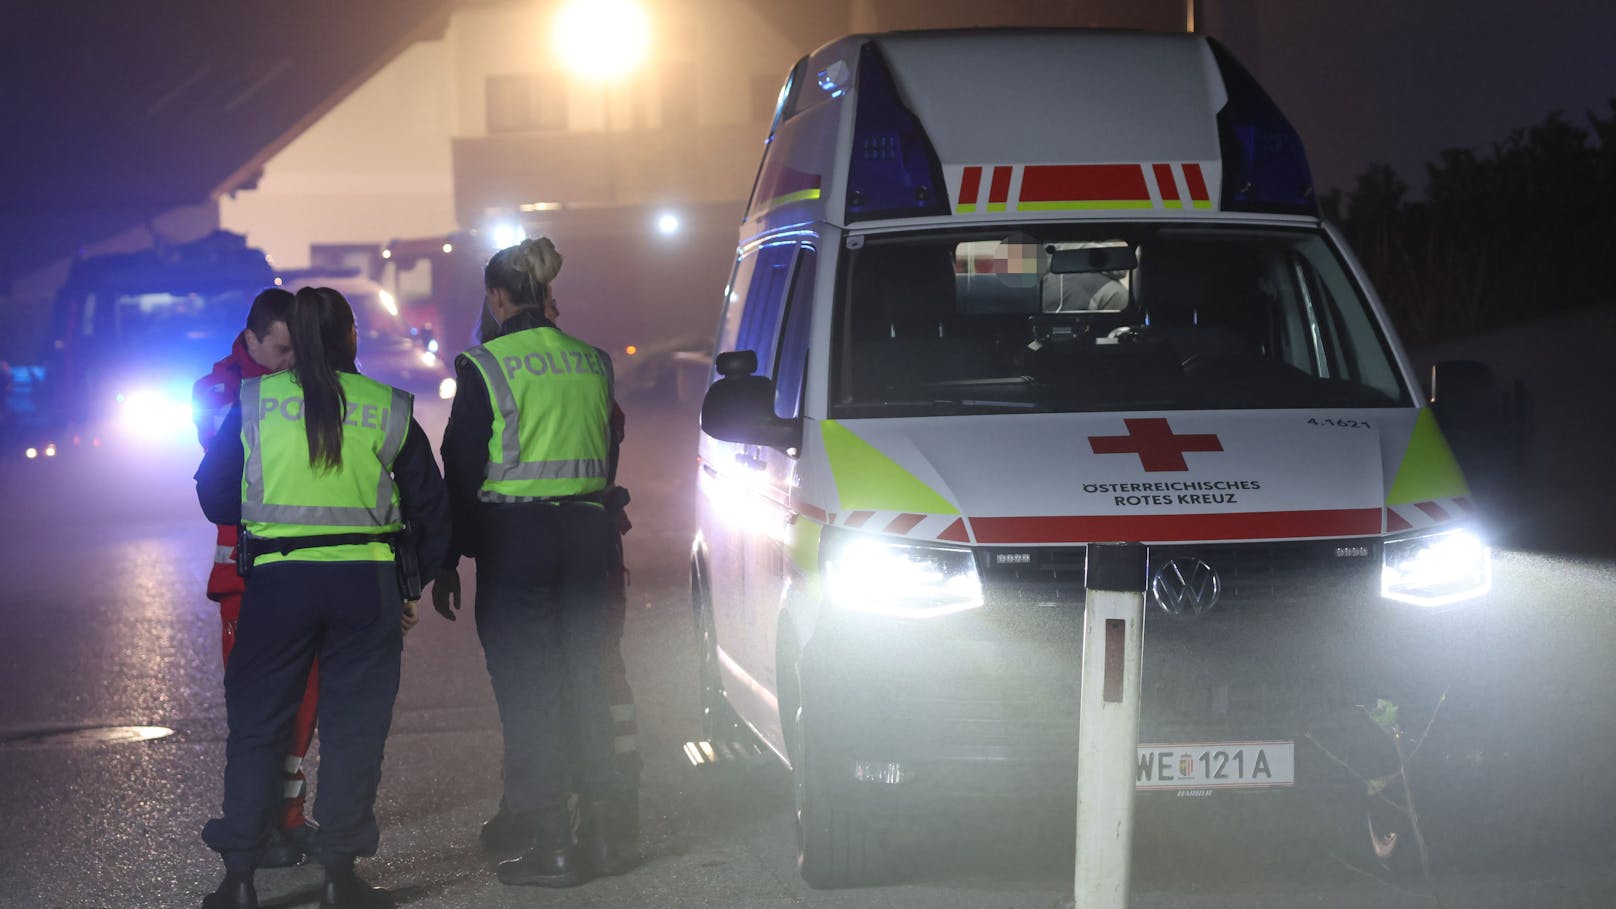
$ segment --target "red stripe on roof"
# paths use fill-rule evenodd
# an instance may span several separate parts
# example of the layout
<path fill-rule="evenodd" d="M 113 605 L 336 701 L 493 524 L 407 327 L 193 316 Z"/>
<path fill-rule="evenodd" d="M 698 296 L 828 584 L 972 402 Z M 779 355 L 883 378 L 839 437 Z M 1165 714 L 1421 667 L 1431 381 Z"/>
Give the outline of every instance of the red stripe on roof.
<path fill-rule="evenodd" d="M 970 166 L 965 168 L 962 179 L 958 200 L 958 204 L 974 204 L 979 194 L 983 167 L 978 166 Z"/>
<path fill-rule="evenodd" d="M 1412 524 L 1392 509 L 1386 509 L 1386 532 L 1397 532 L 1412 529 Z"/>
<path fill-rule="evenodd" d="M 862 528 L 874 515 L 874 511 L 855 511 L 849 514 L 845 522 L 845 526 L 853 528 Z"/>
<path fill-rule="evenodd" d="M 1138 164 L 1117 164 L 1113 165 L 1030 165 L 1024 168 L 1020 198 L 1024 202 L 1144 200 L 1150 198 L 1142 166 Z"/>
<path fill-rule="evenodd" d="M 1381 508 L 1213 514 L 1007 517 L 971 517 L 977 543 L 1071 543 L 1101 541 L 1157 542 L 1217 540 L 1309 538 L 1374 534 L 1381 532 Z"/>
<path fill-rule="evenodd" d="M 1451 517 L 1447 510 L 1443 508 L 1435 502 L 1417 502 L 1415 506 L 1434 521 L 1439 523 L 1449 521 Z"/>
<path fill-rule="evenodd" d="M 813 504 L 803 502 L 794 503 L 796 510 L 801 514 L 813 520 L 823 523 L 828 523 L 828 515 L 825 510 Z"/>
<path fill-rule="evenodd" d="M 925 519 L 925 515 L 904 513 L 895 518 L 886 525 L 884 532 L 892 534 L 906 534 Z"/>
<path fill-rule="evenodd" d="M 1467 513 L 1474 511 L 1472 502 L 1466 497 L 1458 497 L 1453 500 L 1458 507 L 1463 511 Z"/>
<path fill-rule="evenodd" d="M 999 166 L 994 168 L 990 187 L 989 204 L 1001 204 L 1007 201 L 1012 172 L 1012 166 Z"/>
<path fill-rule="evenodd" d="M 938 536 L 939 540 L 964 543 L 968 543 L 969 541 L 964 520 L 961 518 L 956 520 Z"/>
<path fill-rule="evenodd" d="M 1200 165 L 1196 163 L 1186 163 L 1183 167 L 1187 185 L 1191 198 L 1196 201 L 1209 201 L 1208 191 Z"/>
<path fill-rule="evenodd" d="M 1178 201 L 1180 197 L 1171 165 L 1164 164 L 1155 164 L 1152 166 L 1161 197 L 1165 201 Z"/>

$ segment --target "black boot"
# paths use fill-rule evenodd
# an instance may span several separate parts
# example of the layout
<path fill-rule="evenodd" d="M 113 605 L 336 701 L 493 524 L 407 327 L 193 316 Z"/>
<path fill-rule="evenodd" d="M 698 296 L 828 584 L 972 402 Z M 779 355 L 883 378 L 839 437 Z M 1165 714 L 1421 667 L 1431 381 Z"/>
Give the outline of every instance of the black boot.
<path fill-rule="evenodd" d="M 535 831 L 534 816 L 530 813 L 520 813 L 509 811 L 502 803 L 498 812 L 482 825 L 479 838 L 484 850 L 495 856 L 511 856 L 519 854 L 533 843 Z"/>
<path fill-rule="evenodd" d="M 585 804 L 580 839 L 588 854 L 594 874 L 612 876 L 623 874 L 640 863 L 638 803 L 637 793 L 625 793 L 614 797 L 594 800 Z"/>
<path fill-rule="evenodd" d="M 320 904 L 321 909 L 391 909 L 396 905 L 392 895 L 385 889 L 373 887 L 358 876 L 350 863 L 327 866 Z"/>
<path fill-rule="evenodd" d="M 500 863 L 497 869 L 498 880 L 506 884 L 561 888 L 577 886 L 589 880 L 586 862 L 572 838 L 570 817 L 565 807 L 536 813 L 534 838 L 531 847 L 520 858 Z"/>
<path fill-rule="evenodd" d="M 204 898 L 201 909 L 257 909 L 258 905 L 253 873 L 249 872 L 228 872 L 216 890 Z"/>

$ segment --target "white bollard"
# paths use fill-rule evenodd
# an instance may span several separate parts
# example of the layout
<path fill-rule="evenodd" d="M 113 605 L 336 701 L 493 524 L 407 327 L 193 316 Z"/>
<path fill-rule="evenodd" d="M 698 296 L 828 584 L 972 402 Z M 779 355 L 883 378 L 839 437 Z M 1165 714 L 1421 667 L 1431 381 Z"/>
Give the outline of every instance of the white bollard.
<path fill-rule="evenodd" d="M 1091 544 L 1088 549 L 1079 712 L 1078 769 L 1074 903 L 1078 909 L 1120 909 L 1128 904 L 1131 878 L 1131 851 L 1134 820 L 1136 758 L 1139 726 L 1146 560 L 1146 548 L 1138 544 Z"/>

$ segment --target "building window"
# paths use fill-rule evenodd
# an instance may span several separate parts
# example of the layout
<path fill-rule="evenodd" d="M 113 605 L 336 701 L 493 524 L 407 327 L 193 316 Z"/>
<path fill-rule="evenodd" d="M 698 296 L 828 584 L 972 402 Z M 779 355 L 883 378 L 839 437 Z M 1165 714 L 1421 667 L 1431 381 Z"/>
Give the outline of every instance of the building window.
<path fill-rule="evenodd" d="M 661 101 L 661 125 L 665 128 L 693 127 L 697 120 L 695 76 L 695 65 L 692 60 L 666 63 L 662 68 Z"/>
<path fill-rule="evenodd" d="M 505 133 L 561 130 L 567 127 L 566 82 L 557 74 L 525 73 L 488 76 L 486 80 L 486 108 L 488 133 Z"/>

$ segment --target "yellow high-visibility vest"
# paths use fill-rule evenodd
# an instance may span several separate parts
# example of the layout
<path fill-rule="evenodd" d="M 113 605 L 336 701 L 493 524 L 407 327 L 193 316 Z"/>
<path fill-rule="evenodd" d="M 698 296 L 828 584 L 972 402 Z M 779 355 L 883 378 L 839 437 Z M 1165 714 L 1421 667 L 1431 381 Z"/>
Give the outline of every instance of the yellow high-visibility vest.
<path fill-rule="evenodd" d="M 461 354 L 479 370 L 489 393 L 494 418 L 484 479 L 478 499 L 494 502 L 532 501 L 585 494 L 602 490 L 607 484 L 612 383 L 611 362 L 605 353 L 552 327 L 537 327 L 499 337 Z"/>
<path fill-rule="evenodd" d="M 347 404 L 343 425 L 340 464 L 327 471 L 310 466 L 303 409 L 303 393 L 292 372 L 286 371 L 242 381 L 242 438 L 245 460 L 242 488 L 242 524 L 255 536 L 269 539 L 343 533 L 389 533 L 404 527 L 399 495 L 391 471 L 404 443 L 411 420 L 413 397 L 408 393 L 352 373 L 338 373 Z M 346 561 L 393 561 L 393 550 L 385 541 L 301 549 L 285 554 L 259 555 L 254 565 L 285 561 L 339 562 Z"/>

